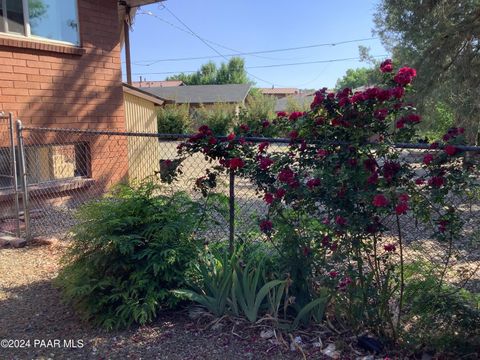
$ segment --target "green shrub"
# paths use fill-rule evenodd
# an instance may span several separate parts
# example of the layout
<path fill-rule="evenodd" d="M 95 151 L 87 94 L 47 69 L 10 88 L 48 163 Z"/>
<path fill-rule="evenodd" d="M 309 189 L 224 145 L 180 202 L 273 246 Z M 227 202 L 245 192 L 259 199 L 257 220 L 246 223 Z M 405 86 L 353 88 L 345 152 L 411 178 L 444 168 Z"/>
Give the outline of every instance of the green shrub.
<path fill-rule="evenodd" d="M 157 114 L 158 126 L 158 132 L 168 134 L 182 134 L 187 133 L 191 131 L 191 121 L 189 113 L 189 104 L 184 104 L 182 105 L 166 105 L 158 110 Z"/>
<path fill-rule="evenodd" d="M 262 134 L 264 136 L 274 136 L 277 134 L 273 132 L 274 128 L 272 125 L 265 128 L 266 124 L 265 121 L 270 121 L 276 117 L 274 109 L 276 101 L 274 97 L 264 95 L 257 91 L 251 91 L 246 100 L 246 106 L 241 109 L 239 115 L 238 124 L 243 125 L 241 124 L 247 125 L 250 131 L 254 135 Z M 271 132 L 267 131 L 271 128 Z"/>
<path fill-rule="evenodd" d="M 235 105 L 219 103 L 211 105 L 205 106 L 203 105 L 196 109 L 194 116 L 196 127 L 202 125 L 206 125 L 212 130 L 214 135 L 227 135 L 232 129 L 235 123 L 237 117 L 236 113 L 236 109 Z"/>
<path fill-rule="evenodd" d="M 158 189 L 156 185 L 147 182 L 135 187 L 124 185 L 119 186 L 108 196 L 100 200 L 91 202 L 83 206 L 79 211 L 80 224 L 75 228 L 72 247 L 64 259 L 65 266 L 61 271 L 58 279 L 66 298 L 89 320 L 108 329 L 127 327 L 134 323 L 143 324 L 152 320 L 161 308 L 174 308 L 181 299 L 170 290 L 184 287 L 192 264 L 196 261 L 199 248 L 192 235 L 203 212 L 202 206 L 183 193 L 177 193 L 169 197 L 156 194 Z"/>

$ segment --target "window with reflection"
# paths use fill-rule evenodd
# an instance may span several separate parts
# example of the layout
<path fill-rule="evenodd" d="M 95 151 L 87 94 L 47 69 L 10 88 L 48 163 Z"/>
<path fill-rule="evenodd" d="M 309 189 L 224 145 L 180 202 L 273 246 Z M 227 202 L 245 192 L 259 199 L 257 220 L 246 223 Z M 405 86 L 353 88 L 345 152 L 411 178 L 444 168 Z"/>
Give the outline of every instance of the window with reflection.
<path fill-rule="evenodd" d="M 16 35 L 20 35 L 40 39 L 47 39 L 65 42 L 76 45 L 80 45 L 77 5 L 77 0 L 0 0 L 0 32 Z"/>

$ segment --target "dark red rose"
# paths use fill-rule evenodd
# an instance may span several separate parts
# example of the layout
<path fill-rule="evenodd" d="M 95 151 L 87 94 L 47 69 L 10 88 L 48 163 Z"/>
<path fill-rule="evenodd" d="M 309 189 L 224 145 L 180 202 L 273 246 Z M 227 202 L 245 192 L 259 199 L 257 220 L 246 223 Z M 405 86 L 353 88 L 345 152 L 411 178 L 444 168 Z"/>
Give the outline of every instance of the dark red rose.
<path fill-rule="evenodd" d="M 421 178 L 417 178 L 415 181 L 415 182 L 417 185 L 421 185 L 425 183 L 425 180 Z"/>
<path fill-rule="evenodd" d="M 277 117 L 287 117 L 288 115 L 286 112 L 282 111 L 278 112 L 277 113 Z"/>
<path fill-rule="evenodd" d="M 329 275 L 332 279 L 337 277 L 339 274 L 337 271 L 331 271 L 328 273 Z"/>
<path fill-rule="evenodd" d="M 323 149 L 318 149 L 316 153 L 317 153 L 317 156 L 322 158 L 327 156 L 330 153 L 327 150 Z"/>
<path fill-rule="evenodd" d="M 269 142 L 263 142 L 259 144 L 258 148 L 259 152 L 262 152 L 270 145 Z"/>
<path fill-rule="evenodd" d="M 392 61 L 391 59 L 387 59 L 381 63 L 380 66 L 380 70 L 382 73 L 386 73 L 394 71 L 393 70 L 393 66 Z"/>
<path fill-rule="evenodd" d="M 439 143 L 438 142 L 434 142 L 430 144 L 429 148 L 432 149 L 437 149 L 439 147 Z"/>
<path fill-rule="evenodd" d="M 416 75 L 416 70 L 412 68 L 406 67 L 402 67 L 404 68 L 399 69 L 398 73 L 394 76 L 394 81 L 398 84 L 402 86 L 405 86 L 411 83 L 413 79 Z"/>
<path fill-rule="evenodd" d="M 371 172 L 375 172 L 377 167 L 377 165 L 376 161 L 372 158 L 369 158 L 363 161 L 364 165 L 365 169 L 366 169 Z"/>
<path fill-rule="evenodd" d="M 304 115 L 304 113 L 299 111 L 295 111 L 291 113 L 289 117 L 289 120 L 294 121 L 295 121 L 299 118 Z"/>
<path fill-rule="evenodd" d="M 456 154 L 457 152 L 457 148 L 455 146 L 451 145 L 447 145 L 444 150 L 447 155 L 452 156 Z"/>
<path fill-rule="evenodd" d="M 445 184 L 445 180 L 444 177 L 440 176 L 435 176 L 431 178 L 430 178 L 428 182 L 429 185 L 433 187 L 439 188 L 443 186 Z"/>
<path fill-rule="evenodd" d="M 403 193 L 399 195 L 398 198 L 401 202 L 408 202 L 410 198 L 408 194 L 407 193 Z"/>
<path fill-rule="evenodd" d="M 217 139 L 214 137 L 210 137 L 208 142 L 209 142 L 210 145 L 215 145 L 217 143 Z"/>
<path fill-rule="evenodd" d="M 261 231 L 265 233 L 269 233 L 271 232 L 273 228 L 273 223 L 269 220 L 265 219 L 260 222 L 260 227 Z"/>
<path fill-rule="evenodd" d="M 423 159 L 423 162 L 425 165 L 429 165 L 434 159 L 433 155 L 431 154 L 426 154 Z"/>
<path fill-rule="evenodd" d="M 389 202 L 389 200 L 382 194 L 379 194 L 375 195 L 373 200 L 372 203 L 375 207 L 384 207 L 388 206 Z"/>
<path fill-rule="evenodd" d="M 395 99 L 400 99 L 404 96 L 405 92 L 404 88 L 402 87 L 396 87 L 392 89 L 391 90 L 391 96 Z"/>
<path fill-rule="evenodd" d="M 239 158 L 232 158 L 229 165 L 230 169 L 234 170 L 242 168 L 246 165 L 245 164 L 243 160 Z"/>
<path fill-rule="evenodd" d="M 375 173 L 371 173 L 373 174 L 367 178 L 367 183 L 373 185 L 377 183 L 378 181 L 378 174 L 377 172 L 373 172 Z"/>
<path fill-rule="evenodd" d="M 274 199 L 274 198 L 273 194 L 269 193 L 265 193 L 264 198 L 263 198 L 266 203 L 269 204 L 273 203 Z"/>
<path fill-rule="evenodd" d="M 313 178 L 313 179 L 308 180 L 306 184 L 309 189 L 312 189 L 316 187 L 321 185 L 321 180 L 317 178 Z"/>
<path fill-rule="evenodd" d="M 387 117 L 388 113 L 388 109 L 382 108 L 383 109 L 378 109 L 374 111 L 374 117 L 379 120 L 383 120 Z"/>
<path fill-rule="evenodd" d="M 248 132 L 250 129 L 248 125 L 244 124 L 242 124 L 241 126 L 240 124 L 240 129 L 244 132 Z"/>
<path fill-rule="evenodd" d="M 282 188 L 278 188 L 275 192 L 275 197 L 278 199 L 280 199 L 284 197 L 286 193 L 286 190 Z"/>
<path fill-rule="evenodd" d="M 269 127 L 271 125 L 269 121 L 267 120 L 266 120 L 262 122 L 262 127 L 265 128 Z"/>
<path fill-rule="evenodd" d="M 341 216 L 339 215 L 337 215 L 335 219 L 335 223 L 340 226 L 343 226 L 347 224 L 347 220 Z"/>
<path fill-rule="evenodd" d="M 393 252 L 397 249 L 396 248 L 395 244 L 388 244 L 384 245 L 384 250 L 388 252 Z"/>
<path fill-rule="evenodd" d="M 321 244 L 326 247 L 328 247 L 329 246 L 331 242 L 331 238 L 327 235 L 325 235 L 322 239 Z"/>
<path fill-rule="evenodd" d="M 279 181 L 289 184 L 293 182 L 295 179 L 295 173 L 289 168 L 283 168 L 279 173 L 278 177 Z"/>
<path fill-rule="evenodd" d="M 265 170 L 266 170 L 274 163 L 273 160 L 268 157 L 260 157 L 259 160 L 259 165 L 260 169 Z"/>
<path fill-rule="evenodd" d="M 403 118 L 399 119 L 396 123 L 396 125 L 395 125 L 397 129 L 399 129 L 404 128 L 405 124 L 405 118 Z"/>
<path fill-rule="evenodd" d="M 235 135 L 234 133 L 230 133 L 227 137 L 227 140 L 230 141 L 234 140 L 235 139 Z"/>
<path fill-rule="evenodd" d="M 404 202 L 400 202 L 400 203 L 396 205 L 395 210 L 396 214 L 399 215 L 405 214 L 409 208 L 408 203 Z"/>
<path fill-rule="evenodd" d="M 421 116 L 417 114 L 409 114 L 407 117 L 407 121 L 411 123 L 419 123 L 421 120 Z"/>
<path fill-rule="evenodd" d="M 383 172 L 384 178 L 388 181 L 386 182 L 391 182 L 396 175 L 401 169 L 401 165 L 397 162 L 393 161 L 386 161 L 383 166 Z"/>
<path fill-rule="evenodd" d="M 297 139 L 299 135 L 297 131 L 295 130 L 293 130 L 287 135 L 293 140 Z"/>

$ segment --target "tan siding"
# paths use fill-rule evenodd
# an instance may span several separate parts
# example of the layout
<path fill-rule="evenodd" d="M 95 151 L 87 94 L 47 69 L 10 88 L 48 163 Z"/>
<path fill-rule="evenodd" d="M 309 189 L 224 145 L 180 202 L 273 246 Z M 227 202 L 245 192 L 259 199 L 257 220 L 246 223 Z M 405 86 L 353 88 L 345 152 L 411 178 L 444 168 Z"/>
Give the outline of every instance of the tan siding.
<path fill-rule="evenodd" d="M 157 138 L 143 137 L 128 137 L 129 180 L 137 179 L 141 180 L 149 176 L 154 175 L 155 171 L 159 171 L 160 151 L 160 147 Z M 131 132 L 157 133 L 157 119 L 155 105 L 151 102 L 131 94 L 124 93 L 124 102 L 126 122 L 126 131 Z"/>

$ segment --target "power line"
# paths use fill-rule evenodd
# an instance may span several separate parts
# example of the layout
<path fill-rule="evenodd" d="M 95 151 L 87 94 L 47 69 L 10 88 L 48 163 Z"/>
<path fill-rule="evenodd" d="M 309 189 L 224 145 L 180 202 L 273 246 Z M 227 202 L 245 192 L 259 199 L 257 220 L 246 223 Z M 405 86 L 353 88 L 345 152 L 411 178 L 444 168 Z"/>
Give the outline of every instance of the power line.
<path fill-rule="evenodd" d="M 204 39 L 197 34 L 186 24 L 171 11 L 170 10 L 170 9 L 165 6 L 164 7 L 167 12 L 168 12 L 178 21 L 196 37 L 201 41 L 207 46 L 220 56 L 224 58 L 227 62 L 229 60 L 227 57 L 222 54 L 215 48 L 211 45 Z M 271 85 L 275 85 L 275 84 L 271 82 L 256 76 L 246 71 L 249 75 L 256 79 Z"/>
<path fill-rule="evenodd" d="M 288 66 L 292 66 L 307 65 L 314 64 L 329 63 L 346 61 L 359 60 L 363 59 L 359 57 L 350 57 L 352 58 L 329 59 L 325 60 L 321 60 L 306 62 L 302 62 L 282 64 L 278 64 L 262 65 L 246 67 L 248 69 L 268 68 Z M 158 72 L 148 72 L 136 73 L 133 75 L 156 74 L 162 74 L 193 73 L 199 70 L 186 70 L 184 71 Z M 375 55 L 371 57 L 378 58 L 382 58 L 388 56 L 384 54 L 385 55 Z"/>
<path fill-rule="evenodd" d="M 256 54 L 272 53 L 289 51 L 293 51 L 303 49 L 322 47 L 330 46 L 334 47 L 335 46 L 349 43 L 353 43 L 372 40 L 376 39 L 378 38 L 365 38 L 361 39 L 348 40 L 332 43 L 328 43 L 314 44 L 302 46 L 286 48 L 275 49 L 256 51 L 244 52 L 240 52 L 232 54 L 223 55 L 228 57 L 239 56 L 258 55 Z M 190 57 L 174 58 L 170 58 L 151 60 L 141 60 L 136 62 L 136 65 L 143 66 L 150 66 L 162 62 L 184 61 L 193 60 L 198 60 L 216 58 L 224 56 L 217 55 L 215 56 L 206 56 Z M 150 62 L 147 64 L 141 64 L 138 62 Z"/>

